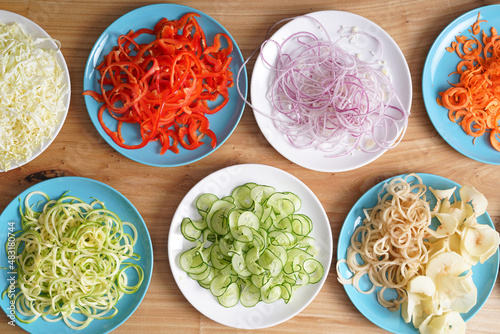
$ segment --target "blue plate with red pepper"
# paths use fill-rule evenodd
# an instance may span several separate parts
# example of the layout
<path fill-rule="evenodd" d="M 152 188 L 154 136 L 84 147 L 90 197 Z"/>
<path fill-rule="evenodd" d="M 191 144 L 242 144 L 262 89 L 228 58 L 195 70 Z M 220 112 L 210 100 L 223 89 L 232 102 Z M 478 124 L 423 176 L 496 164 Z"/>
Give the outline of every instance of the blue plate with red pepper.
<path fill-rule="evenodd" d="M 84 97 L 87 109 L 94 126 L 107 143 L 124 156 L 143 164 L 162 167 L 171 167 L 185 165 L 196 161 L 212 153 L 228 139 L 241 119 L 245 104 L 237 90 L 236 79 L 242 95 L 246 98 L 248 81 L 246 70 L 243 66 L 238 79 L 236 74 L 243 65 L 244 59 L 235 41 L 226 29 L 215 20 L 203 12 L 186 6 L 173 4 L 156 4 L 139 8 L 124 15 L 111 24 L 100 36 L 91 51 L 85 68 L 84 81 Z M 161 20 L 165 19 L 171 22 L 182 22 L 188 13 L 194 13 L 196 22 L 191 29 L 191 36 L 205 36 L 206 42 L 203 51 L 220 42 L 221 50 L 226 49 L 226 59 L 231 58 L 227 70 L 233 75 L 225 82 L 227 98 L 221 93 L 215 98 L 215 92 L 209 100 L 205 87 L 204 93 L 208 108 L 213 109 L 227 101 L 216 113 L 204 113 L 202 117 L 193 100 L 183 112 L 189 114 L 169 127 L 161 125 L 161 120 L 156 122 L 153 114 L 141 109 L 145 116 L 141 122 L 126 122 L 119 122 L 120 117 L 126 117 L 118 111 L 125 109 L 124 102 L 108 99 L 105 104 L 115 110 L 111 114 L 107 108 L 100 114 L 100 110 L 104 103 L 102 98 L 101 73 L 105 74 L 108 82 L 113 80 L 108 73 L 112 71 L 100 72 L 99 66 L 110 52 L 117 47 L 120 36 L 139 31 L 154 31 Z M 175 74 L 179 76 L 172 80 L 170 95 L 159 104 L 167 106 L 187 101 L 186 95 L 186 85 L 181 90 L 175 84 L 185 72 Z M 158 35 L 151 33 L 144 33 L 127 44 L 132 47 L 136 43 L 141 46 L 153 42 Z M 201 78 L 190 74 L 186 74 L 190 83 Z M 156 65 L 151 61 L 143 67 L 146 72 Z M 209 78 L 203 77 L 203 87 L 210 86 Z M 105 91 L 111 90 L 113 86 L 107 83 L 103 84 Z M 205 54 L 200 54 L 200 59 L 214 60 Z M 122 70 L 121 76 L 116 76 L 120 81 L 127 72 Z M 152 81 L 148 81 L 149 89 L 154 91 Z M 121 95 L 128 88 L 122 89 L 114 95 Z M 186 31 L 181 24 L 178 35 Z M 132 35 L 120 38 L 132 40 Z M 218 38 L 218 33 L 228 37 Z M 220 92 L 220 86 L 213 88 Z M 127 42 L 119 43 L 126 46 Z M 137 49 L 132 55 L 137 55 Z M 162 107 L 157 106 L 155 111 Z M 141 94 L 140 90 L 136 94 Z"/>

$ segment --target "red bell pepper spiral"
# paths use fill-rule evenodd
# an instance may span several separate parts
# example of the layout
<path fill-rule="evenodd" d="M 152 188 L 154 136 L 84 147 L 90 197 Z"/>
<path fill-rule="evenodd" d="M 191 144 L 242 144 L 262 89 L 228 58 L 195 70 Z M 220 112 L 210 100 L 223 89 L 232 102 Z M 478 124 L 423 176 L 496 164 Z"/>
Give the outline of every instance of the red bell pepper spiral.
<path fill-rule="evenodd" d="M 191 151 L 205 143 L 201 140 L 206 136 L 210 137 L 212 149 L 216 147 L 217 140 L 213 131 L 209 129 L 209 121 L 205 114 L 215 114 L 227 104 L 229 97 L 228 88 L 233 86 L 233 78 L 229 65 L 233 57 L 229 57 L 233 47 L 231 40 L 226 34 L 220 33 L 215 36 L 212 46 L 208 46 L 205 35 L 195 18 L 200 15 L 194 13 L 188 13 L 178 20 L 161 19 L 155 26 L 154 30 L 142 29 L 118 37 L 118 43 L 96 68 L 100 73 L 101 94 L 90 90 L 82 94 L 92 96 L 98 103 L 103 103 L 98 112 L 98 119 L 105 132 L 121 147 L 128 149 L 142 148 L 150 142 L 158 140 L 161 144 L 161 155 L 170 150 L 175 153 L 179 153 L 178 144 Z M 134 145 L 126 144 L 121 131 L 122 123 L 136 123 L 140 125 L 141 143 Z M 115 132 L 104 124 L 103 115 L 106 110 L 119 123 Z M 135 39 L 144 34 L 154 35 L 155 39 L 148 44 L 139 44 Z M 218 100 L 221 96 L 223 100 L 210 108 L 207 102 Z M 225 39 L 228 45 L 225 49 L 221 45 L 221 38 Z"/>

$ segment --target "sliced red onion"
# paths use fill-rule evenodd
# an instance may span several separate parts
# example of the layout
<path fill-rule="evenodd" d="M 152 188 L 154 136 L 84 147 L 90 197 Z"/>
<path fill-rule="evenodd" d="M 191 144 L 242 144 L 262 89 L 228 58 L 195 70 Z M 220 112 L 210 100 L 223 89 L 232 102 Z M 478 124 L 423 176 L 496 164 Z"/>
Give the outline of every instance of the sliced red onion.
<path fill-rule="evenodd" d="M 261 59 L 274 73 L 274 80 L 269 88 L 267 97 L 273 107 L 271 114 L 260 111 L 247 102 L 255 111 L 271 119 L 278 130 L 283 133 L 293 146 L 303 149 L 313 148 L 326 152 L 326 157 L 338 157 L 349 153 L 356 149 L 366 152 L 376 152 L 394 147 L 400 142 L 406 130 L 410 112 L 397 106 L 402 105 L 387 75 L 377 68 L 378 61 L 367 63 L 346 51 L 339 44 L 340 39 L 353 37 L 356 33 L 343 35 L 334 43 L 327 35 L 325 39 L 306 31 L 293 34 L 281 43 L 268 39 L 261 45 Z M 267 60 L 262 51 L 267 44 L 273 44 L 277 51 L 277 57 L 273 63 Z M 326 31 L 319 21 L 309 16 L 304 16 L 319 25 L 322 31 Z M 381 46 L 381 42 L 372 36 Z"/>

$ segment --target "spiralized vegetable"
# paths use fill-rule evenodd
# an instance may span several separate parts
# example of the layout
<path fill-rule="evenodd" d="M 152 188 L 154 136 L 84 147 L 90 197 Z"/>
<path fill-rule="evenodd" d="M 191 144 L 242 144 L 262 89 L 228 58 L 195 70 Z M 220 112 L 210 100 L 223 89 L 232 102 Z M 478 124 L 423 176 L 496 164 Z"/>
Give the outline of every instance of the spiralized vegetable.
<path fill-rule="evenodd" d="M 20 322 L 31 323 L 40 317 L 49 322 L 63 320 L 71 329 L 84 329 L 93 319 L 110 319 L 118 313 L 116 304 L 123 294 L 130 294 L 136 292 L 142 284 L 144 274 L 140 266 L 126 260 L 139 260 L 140 256 L 134 253 L 133 248 L 137 239 L 137 231 L 132 223 L 121 221 L 117 214 L 105 208 L 104 203 L 96 200 L 89 204 L 73 196 L 65 195 L 56 200 L 51 200 L 44 192 L 32 192 L 25 197 L 25 212 L 20 208 L 22 219 L 22 229 L 16 239 L 17 286 L 20 290 L 15 294 L 16 314 Z M 28 204 L 33 195 L 41 195 L 46 199 L 41 212 L 35 211 Z M 138 276 L 138 282 L 131 286 L 126 272 L 129 268 L 135 270 Z M 124 225 L 133 230 L 133 235 L 124 232 Z"/>
<path fill-rule="evenodd" d="M 275 77 L 269 88 L 268 99 L 273 106 L 270 114 L 253 107 L 255 111 L 272 119 L 277 129 L 284 134 L 292 145 L 300 149 L 314 148 L 325 152 L 327 157 L 336 157 L 345 155 L 359 149 L 365 152 L 375 152 L 396 146 L 402 138 L 406 130 L 409 111 L 404 109 L 388 77 L 380 67 L 382 55 L 374 56 L 375 60 L 369 63 L 362 60 L 342 47 L 341 42 L 361 34 L 368 36 L 378 43 L 382 50 L 382 44 L 373 36 L 360 32 L 342 33 L 336 41 L 332 41 L 327 33 L 318 34 L 302 31 L 291 35 L 282 42 L 269 39 L 262 43 L 260 57 Z M 269 44 L 275 45 L 277 52 L 276 60 L 267 59 L 263 50 Z M 304 16 L 319 26 L 319 31 L 327 32 L 322 24 L 312 17 Z"/>
<path fill-rule="evenodd" d="M 100 74 L 100 94 L 90 89 L 82 94 L 92 96 L 97 102 L 102 103 L 96 115 L 104 131 L 119 146 L 126 149 L 139 149 L 154 141 L 159 141 L 161 145 L 160 154 L 170 151 L 179 154 L 178 143 L 186 150 L 195 150 L 206 142 L 201 139 L 209 137 L 212 149 L 217 145 L 216 135 L 210 128 L 210 123 L 207 115 L 215 114 L 227 105 L 229 98 L 229 88 L 234 85 L 230 66 L 233 43 L 226 33 L 217 33 L 210 42 L 206 37 L 204 31 L 196 19 L 199 13 L 187 13 L 177 20 L 162 19 L 157 22 L 153 29 L 143 28 L 118 37 L 117 44 L 96 68 Z M 141 140 L 138 144 L 132 143 L 130 139 L 123 136 L 122 128 L 123 124 L 138 124 Z M 104 115 L 110 115 L 117 123 L 115 131 L 106 124 Z M 144 44 L 143 39 L 150 41 Z"/>
<path fill-rule="evenodd" d="M 415 276 L 425 274 L 425 265 L 429 257 L 430 244 L 425 238 L 427 229 L 431 222 L 431 211 L 425 195 L 426 187 L 419 176 L 414 174 L 410 174 L 404 178 L 394 178 L 388 183 L 384 184 L 384 190 L 379 195 L 378 203 L 373 208 L 364 210 L 365 218 L 361 225 L 357 227 L 351 238 L 351 244 L 348 248 L 346 260 L 337 261 L 337 270 L 339 274 L 339 265 L 345 262 L 354 275 L 347 279 L 338 274 L 338 279 L 341 284 L 352 284 L 360 292 L 368 294 L 374 292 L 377 287 L 381 287 L 377 295 L 379 303 L 391 310 L 397 310 L 407 297 L 406 290 L 408 282 Z M 368 291 L 363 291 L 359 286 L 359 279 L 366 274 L 373 285 Z M 398 296 L 396 299 L 387 300 L 383 294 L 386 289 L 394 289 Z M 415 178 L 416 182 L 408 181 Z"/>
<path fill-rule="evenodd" d="M 25 33 L 19 24 L 6 25 L 0 24 L 0 170 L 10 170 L 12 163 L 19 163 L 27 160 L 48 140 L 53 136 L 54 130 L 58 123 L 58 116 L 65 111 L 64 96 L 69 93 L 68 87 L 63 82 L 63 72 L 56 59 L 56 50 L 46 49 L 41 48 L 39 43 L 48 39 L 34 39 Z"/>
<path fill-rule="evenodd" d="M 467 135 L 473 137 L 472 143 L 475 143 L 475 139 L 484 135 L 488 135 L 490 144 L 495 150 L 500 151 L 500 128 L 498 124 L 500 119 L 500 110 L 498 106 L 498 87 L 495 81 L 499 74 L 498 70 L 500 62 L 500 58 L 497 51 L 500 46 L 497 31 L 493 26 L 490 30 L 490 36 L 480 27 L 480 23 L 488 21 L 480 19 L 480 11 L 477 18 L 469 30 L 473 36 L 458 35 L 446 50 L 457 55 L 459 59 L 455 71 L 449 74 L 459 74 L 459 79 L 457 83 L 449 82 L 451 87 L 439 93 L 437 100 L 438 104 L 448 109 L 448 117 L 451 121 L 460 125 Z"/>
<path fill-rule="evenodd" d="M 290 192 L 277 192 L 274 187 L 249 182 L 233 189 L 230 195 L 219 199 L 215 194 L 205 193 L 198 197 L 196 204 L 201 219 L 196 220 L 186 217 L 181 224 L 181 232 L 188 241 L 197 242 L 195 246 L 183 252 L 179 258 L 180 267 L 204 288 L 209 289 L 223 307 L 233 307 L 239 302 L 246 307 L 252 307 L 261 301 L 265 303 L 272 303 L 280 299 L 287 303 L 291 301 L 296 290 L 302 286 L 318 283 L 324 277 L 324 269 L 322 263 L 316 259 L 319 249 L 314 238 L 310 234 L 313 228 L 313 222 L 307 215 L 299 213 L 302 202 L 298 196 Z"/>

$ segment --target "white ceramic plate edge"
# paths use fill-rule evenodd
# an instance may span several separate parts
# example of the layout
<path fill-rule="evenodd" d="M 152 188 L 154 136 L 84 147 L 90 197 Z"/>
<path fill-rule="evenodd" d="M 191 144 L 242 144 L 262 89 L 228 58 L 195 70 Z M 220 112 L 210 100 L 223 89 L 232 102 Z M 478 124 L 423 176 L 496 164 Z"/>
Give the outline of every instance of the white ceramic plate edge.
<path fill-rule="evenodd" d="M 171 270 L 177 285 L 187 300 L 201 313 L 213 320 L 227 326 L 244 329 L 256 329 L 270 327 L 286 321 L 299 313 L 310 304 L 321 289 L 328 275 L 333 253 L 333 243 L 330 225 L 326 213 L 318 199 L 306 185 L 290 174 L 274 167 L 256 164 L 244 164 L 226 167 L 207 176 L 196 184 L 185 196 L 180 203 L 172 219 L 168 239 L 168 253 Z M 246 308 L 239 304 L 232 308 L 225 308 L 218 303 L 209 290 L 204 289 L 188 276 L 178 265 L 179 254 L 195 245 L 185 240 L 180 231 L 180 223 L 184 217 L 193 217 L 196 212 L 194 205 L 194 199 L 199 195 L 206 192 L 214 193 L 219 196 L 228 195 L 233 188 L 246 182 L 254 182 L 274 186 L 277 191 L 290 191 L 299 195 L 303 203 L 300 213 L 304 213 L 311 217 L 315 225 L 311 234 L 315 237 L 316 243 L 322 250 L 317 258 L 323 265 L 325 273 L 321 281 L 315 284 L 302 287 L 296 291 L 294 298 L 287 305 L 282 300 L 269 304 L 260 302 L 252 308 Z M 307 208 L 314 202 L 314 212 L 310 212 L 313 208 Z"/>
<path fill-rule="evenodd" d="M 4 170 L 0 169 L 0 172 L 6 172 L 29 163 L 45 151 L 56 138 L 63 126 L 69 110 L 71 95 L 71 83 L 69 71 L 64 57 L 60 49 L 56 54 L 57 60 L 63 71 L 63 82 L 66 86 L 66 92 L 63 98 L 63 102 L 66 108 L 64 112 L 58 115 L 58 124 L 53 130 L 51 138 L 45 139 L 40 148 L 36 150 L 33 154 L 24 161 L 16 162 L 11 162 L 10 170 Z M 9 24 L 20 23 L 22 26 L 25 32 L 34 37 L 51 38 L 46 31 L 34 22 L 21 15 L 11 12 L 3 10 L 0 10 L 0 23 Z M 56 44 L 52 42 L 50 47 L 57 48 Z"/>
<path fill-rule="evenodd" d="M 383 150 L 373 153 L 356 152 L 352 155 L 336 158 L 324 158 L 324 153 L 314 149 L 296 149 L 281 136 L 270 120 L 255 109 L 267 113 L 270 108 L 270 104 L 265 95 L 270 78 L 269 73 L 259 54 L 254 66 L 250 88 L 252 99 L 254 115 L 261 131 L 270 144 L 283 156 L 289 160 L 303 167 L 313 170 L 324 172 L 340 172 L 352 170 L 363 166 L 377 159 L 388 150 Z M 331 30 L 335 32 L 341 27 L 364 26 L 380 38 L 385 49 L 391 49 L 389 55 L 384 55 L 382 59 L 388 59 L 387 64 L 390 73 L 399 73 L 397 77 L 392 76 L 391 81 L 397 89 L 401 88 L 399 95 L 405 108 L 409 111 L 411 107 L 412 97 L 412 86 L 410 70 L 403 53 L 397 44 L 388 33 L 375 23 L 361 16 L 348 12 L 327 10 L 305 14 L 319 20 L 332 36 Z M 301 29 L 295 28 L 292 20 L 276 31 L 270 39 L 281 41 L 284 36 L 288 36 L 288 31 L 296 31 Z M 389 61 L 389 56 L 391 60 L 395 58 L 396 63 Z M 332 24 L 337 25 L 336 29 L 332 28 Z M 400 79 L 404 84 L 398 83 Z M 363 32 L 363 27 L 358 30 Z"/>

